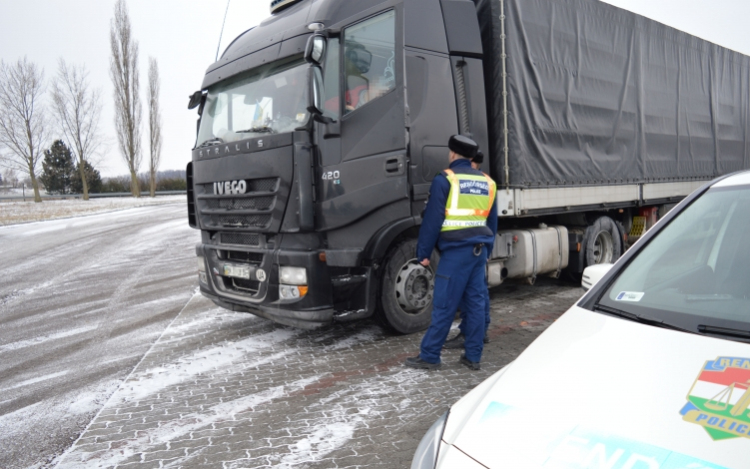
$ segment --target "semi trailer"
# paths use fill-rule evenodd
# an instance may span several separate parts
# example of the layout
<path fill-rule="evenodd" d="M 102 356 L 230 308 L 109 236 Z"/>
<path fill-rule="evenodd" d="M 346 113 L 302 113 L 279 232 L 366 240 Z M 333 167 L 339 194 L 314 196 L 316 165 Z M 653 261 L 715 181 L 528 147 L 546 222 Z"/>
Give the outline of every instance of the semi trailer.
<path fill-rule="evenodd" d="M 197 139 L 187 168 L 189 225 L 202 233 L 197 249 L 200 292 L 222 308 L 251 313 L 288 325 L 305 328 L 375 316 L 399 333 L 411 333 L 429 326 L 434 270 L 440 259 L 435 251 L 429 269 L 415 263 L 416 238 L 432 178 L 448 165 L 447 138 L 457 133 L 472 136 L 486 156 L 483 168 L 497 183 L 498 233 L 486 272 L 490 287 L 512 278 L 533 282 L 537 277 L 579 273 L 588 265 L 612 262 L 665 211 L 700 185 L 717 176 L 750 167 L 750 57 L 596 0 L 273 0 L 270 18 L 236 38 L 207 70 L 200 90 L 190 97 L 189 108 L 198 110 Z"/>

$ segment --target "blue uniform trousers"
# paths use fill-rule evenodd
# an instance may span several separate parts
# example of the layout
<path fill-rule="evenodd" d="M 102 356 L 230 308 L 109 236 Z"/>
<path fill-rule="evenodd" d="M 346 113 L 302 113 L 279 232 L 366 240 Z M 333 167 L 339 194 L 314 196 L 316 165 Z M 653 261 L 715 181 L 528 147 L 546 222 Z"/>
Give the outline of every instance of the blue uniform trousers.
<path fill-rule="evenodd" d="M 485 267 L 487 256 L 486 246 L 483 246 L 478 256 L 474 256 L 474 246 L 470 245 L 444 250 L 441 254 L 440 262 L 436 273 L 431 323 L 421 343 L 420 356 L 422 360 L 431 363 L 439 363 L 441 352 L 460 302 L 466 307 L 466 324 L 464 328 L 466 358 L 473 362 L 480 362 L 482 353 L 485 324 L 484 312 L 487 289 L 485 278 Z"/>
<path fill-rule="evenodd" d="M 485 299 L 484 297 L 485 305 L 484 303 L 485 325 L 485 333 L 489 328 L 491 319 L 490 318 L 490 305 L 489 292 L 488 288 L 485 288 L 484 292 Z M 460 316 L 461 320 L 458 327 L 460 332 L 465 335 L 465 320 L 466 314 L 465 312 L 467 308 L 463 303 L 459 303 L 459 308 L 461 312 Z"/>

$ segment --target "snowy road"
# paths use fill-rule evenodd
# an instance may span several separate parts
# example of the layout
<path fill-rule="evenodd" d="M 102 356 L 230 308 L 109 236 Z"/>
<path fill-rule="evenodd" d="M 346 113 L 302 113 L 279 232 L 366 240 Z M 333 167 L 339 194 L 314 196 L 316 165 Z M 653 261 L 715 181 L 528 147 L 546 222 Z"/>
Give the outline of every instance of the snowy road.
<path fill-rule="evenodd" d="M 129 374 L 166 327 L 190 300 L 196 287 L 194 245 L 199 239 L 198 232 L 188 227 L 184 202 L 63 220 L 0 227 L 0 416 L 0 468 L 37 467 L 69 447 L 110 395 Z"/>
<path fill-rule="evenodd" d="M 0 469 L 31 468 L 85 469 L 107 467 L 211 469 L 364 467 L 389 469 L 407 467 L 422 435 L 440 414 L 465 393 L 513 359 L 583 293 L 578 286 L 540 278 L 535 286 L 506 284 L 491 290 L 491 341 L 484 351 L 481 371 L 473 372 L 458 364 L 459 351 L 446 351 L 442 370 L 430 373 L 402 367 L 405 357 L 417 355 L 422 334 L 394 337 L 369 320 L 310 331 L 291 329 L 251 315 L 223 310 L 198 294 L 194 247 L 200 236 L 187 226 L 184 202 L 85 217 L 0 228 Z"/>

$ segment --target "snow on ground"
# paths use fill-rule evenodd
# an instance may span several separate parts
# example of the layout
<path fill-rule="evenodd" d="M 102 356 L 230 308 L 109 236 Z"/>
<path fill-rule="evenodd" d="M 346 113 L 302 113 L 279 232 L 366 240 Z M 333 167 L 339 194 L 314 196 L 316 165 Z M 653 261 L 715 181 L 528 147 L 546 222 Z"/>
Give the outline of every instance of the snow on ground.
<path fill-rule="evenodd" d="M 309 408 L 313 411 L 320 408 L 326 417 L 311 421 L 309 432 L 288 448 L 289 454 L 280 455 L 280 459 L 272 460 L 273 466 L 282 469 L 287 469 L 322 460 L 329 454 L 347 444 L 353 437 L 356 430 L 364 428 L 383 417 L 389 410 L 379 410 L 383 407 L 382 396 L 391 395 L 405 385 L 414 386 L 429 379 L 429 374 L 408 369 L 399 371 L 392 375 L 378 375 L 353 384 L 319 400 Z M 406 420 L 415 418 L 416 409 L 401 405 L 401 418 Z"/>
<path fill-rule="evenodd" d="M 113 211 L 145 206 L 168 204 L 178 202 L 183 202 L 187 199 L 185 195 L 173 195 L 175 196 L 143 197 L 139 198 L 129 197 L 95 198 L 85 201 L 78 199 L 56 200 L 46 200 L 40 204 L 32 201 L 18 201 L 4 202 L 0 198 L 0 226 L 56 219 L 76 217 L 98 213 Z"/>
<path fill-rule="evenodd" d="M 118 393 L 117 398 L 126 401 L 138 401 L 155 394 L 168 387 L 191 380 L 197 376 L 215 369 L 229 366 L 236 360 L 242 359 L 261 350 L 289 339 L 294 333 L 290 330 L 279 330 L 269 333 L 252 337 L 230 344 L 224 344 L 199 351 L 180 358 L 176 362 L 149 369 L 137 381 L 129 382 L 127 388 Z M 253 360 L 249 366 L 259 366 L 276 361 L 289 354 L 292 350 L 285 350 Z"/>
<path fill-rule="evenodd" d="M 94 324 L 94 325 L 80 327 L 52 334 L 48 334 L 30 339 L 13 342 L 4 345 L 0 345 L 0 354 L 7 351 L 15 350 L 31 346 L 35 346 L 51 340 L 54 340 L 80 334 L 98 329 L 98 325 Z"/>
<path fill-rule="evenodd" d="M 212 426 L 217 423 L 227 420 L 232 420 L 236 414 L 249 411 L 257 407 L 288 395 L 293 392 L 301 390 L 320 378 L 316 376 L 295 381 L 213 406 L 202 413 L 182 414 L 180 418 L 168 421 L 155 428 L 139 431 L 136 437 L 123 440 L 112 449 L 96 452 L 96 463 L 101 467 L 112 467 L 154 447 L 166 443 L 168 449 L 170 443 L 198 430 Z M 76 468 L 85 469 L 94 466 L 87 461 L 66 465 L 67 468 Z M 178 459 L 175 464 L 182 464 L 191 457 Z M 120 398 L 119 391 L 112 398 Z"/>
<path fill-rule="evenodd" d="M 109 398 L 178 311 L 189 299 L 196 285 L 194 244 L 200 236 L 187 225 L 184 195 L 151 198 L 117 198 L 46 201 L 42 203 L 0 202 L 0 226 L 0 238 L 0 279 L 0 308 L 0 363 L 6 372 L 0 382 L 0 403 L 13 413 L 0 416 L 0 468 L 48 467 L 50 459 L 67 448 Z M 34 217 L 63 219 L 24 223 Z"/>

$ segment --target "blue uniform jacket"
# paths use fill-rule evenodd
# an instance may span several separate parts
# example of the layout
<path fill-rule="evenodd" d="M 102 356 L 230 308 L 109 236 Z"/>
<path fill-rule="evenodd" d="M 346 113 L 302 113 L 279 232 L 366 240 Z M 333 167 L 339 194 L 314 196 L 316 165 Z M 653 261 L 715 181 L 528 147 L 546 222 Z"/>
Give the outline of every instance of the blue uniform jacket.
<path fill-rule="evenodd" d="M 422 224 L 420 228 L 417 249 L 417 257 L 418 261 L 429 258 L 436 245 L 440 251 L 463 246 L 484 243 L 487 247 L 488 257 L 491 253 L 497 230 L 497 221 L 496 200 L 493 200 L 490 215 L 487 220 L 487 226 L 492 233 L 478 234 L 462 240 L 454 240 L 441 234 L 441 230 L 445 217 L 446 203 L 450 190 L 450 181 L 441 173 L 432 180 L 429 199 L 423 217 Z M 450 164 L 449 168 L 457 172 L 472 172 L 470 160 L 458 159 Z"/>

